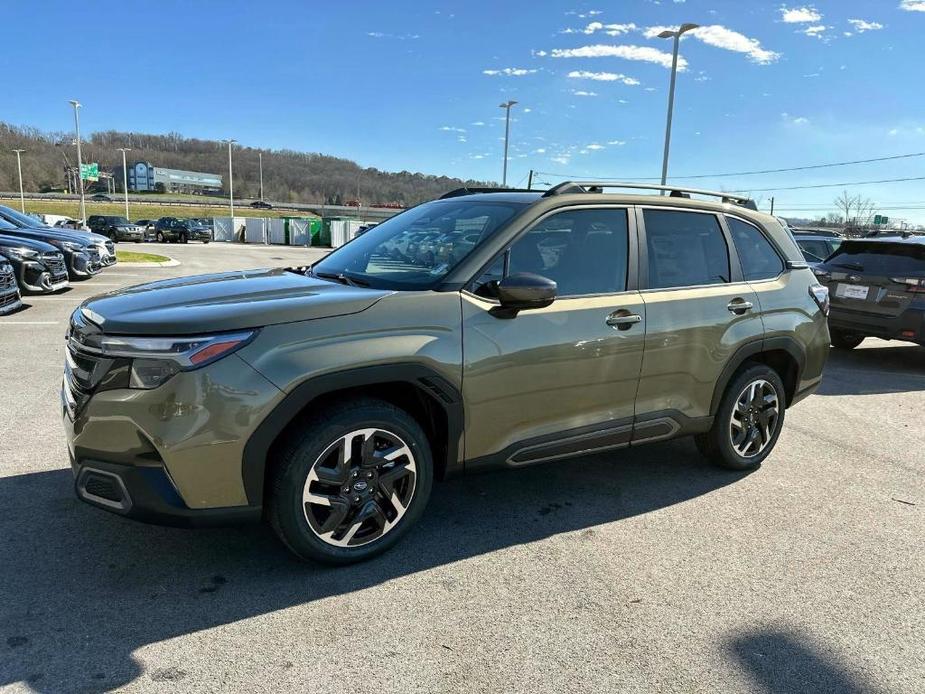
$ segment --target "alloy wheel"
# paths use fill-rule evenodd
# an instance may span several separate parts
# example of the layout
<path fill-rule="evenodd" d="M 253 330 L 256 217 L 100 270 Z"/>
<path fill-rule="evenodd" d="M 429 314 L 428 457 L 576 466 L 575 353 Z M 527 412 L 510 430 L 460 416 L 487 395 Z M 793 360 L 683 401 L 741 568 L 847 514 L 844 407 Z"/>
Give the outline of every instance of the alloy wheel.
<path fill-rule="evenodd" d="M 736 453 L 745 458 L 751 458 L 763 452 L 772 441 L 779 422 L 779 398 L 776 390 L 771 383 L 763 379 L 758 379 L 746 385 L 736 400 L 731 416 L 729 430 L 731 444 Z"/>
<path fill-rule="evenodd" d="M 417 477 L 416 461 L 410 447 L 396 434 L 379 428 L 367 428 L 353 431 L 339 438 L 326 448 L 312 466 L 303 488 L 302 501 L 305 518 L 312 532 L 325 543 L 339 547 L 355 547 L 367 544 L 381 538 L 397 525 L 410 505 L 415 492 Z"/>

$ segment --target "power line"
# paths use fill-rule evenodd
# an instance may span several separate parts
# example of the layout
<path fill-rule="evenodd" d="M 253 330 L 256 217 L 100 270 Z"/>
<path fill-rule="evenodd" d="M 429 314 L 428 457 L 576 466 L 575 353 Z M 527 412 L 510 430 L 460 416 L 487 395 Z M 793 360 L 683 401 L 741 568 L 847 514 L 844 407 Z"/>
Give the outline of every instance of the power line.
<path fill-rule="evenodd" d="M 886 179 L 871 181 L 848 182 L 785 187 L 766 188 L 729 191 L 727 192 L 746 193 L 785 191 L 841 187 L 849 187 L 853 186 L 903 182 L 920 181 L 925 180 L 925 176 L 921 177 L 913 177 L 890 179 Z"/>
<path fill-rule="evenodd" d="M 767 174 L 793 172 L 880 162 L 921 157 L 925 156 L 925 152 L 918 152 L 857 160 L 771 169 L 749 171 L 681 176 L 670 176 L 669 180 L 682 179 L 686 180 Z M 565 174 L 545 171 L 537 171 L 536 173 L 568 179 L 591 180 L 611 180 L 612 176 L 606 177 Z M 628 178 L 635 181 L 660 180 L 660 177 L 649 177 L 629 176 Z"/>

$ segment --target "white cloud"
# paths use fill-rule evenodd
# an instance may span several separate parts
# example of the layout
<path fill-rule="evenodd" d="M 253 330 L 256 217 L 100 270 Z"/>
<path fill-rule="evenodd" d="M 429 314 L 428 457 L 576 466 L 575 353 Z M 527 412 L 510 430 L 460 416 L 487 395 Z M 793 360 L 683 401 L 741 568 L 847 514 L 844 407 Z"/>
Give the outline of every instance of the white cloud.
<path fill-rule="evenodd" d="M 579 79 L 587 79 L 596 81 L 611 82 L 618 81 L 630 86 L 635 86 L 640 84 L 639 80 L 618 73 L 583 71 L 572 71 L 568 73 L 568 78 Z"/>
<path fill-rule="evenodd" d="M 888 135 L 893 136 L 897 135 L 899 132 L 900 131 L 896 128 L 894 128 L 888 131 Z"/>
<path fill-rule="evenodd" d="M 570 157 L 562 155 L 564 156 L 551 157 L 551 161 L 565 165 L 570 164 Z"/>
<path fill-rule="evenodd" d="M 585 149 L 588 150 L 600 150 L 604 149 L 604 146 L 596 143 L 591 143 L 593 144 L 586 145 Z"/>
<path fill-rule="evenodd" d="M 631 45 L 612 45 L 597 44 L 569 49 L 552 49 L 551 56 L 555 58 L 583 58 L 606 57 L 617 57 L 632 60 L 654 63 L 667 68 L 671 67 L 672 57 L 671 53 L 664 52 L 651 47 L 643 47 Z M 682 57 L 678 58 L 678 70 L 685 70 L 688 62 Z"/>
<path fill-rule="evenodd" d="M 503 75 L 508 76 L 522 76 L 536 73 L 537 69 L 513 68 L 503 68 L 501 69 L 486 69 L 482 71 L 483 74 L 491 76 Z"/>
<path fill-rule="evenodd" d="M 899 9 L 908 11 L 912 11 L 925 12 L 925 0 L 901 0 L 899 7 Z"/>
<path fill-rule="evenodd" d="M 532 112 L 532 109 L 530 108 L 524 108 L 523 110 L 522 108 L 522 113 L 528 113 Z"/>
<path fill-rule="evenodd" d="M 871 31 L 883 29 L 884 25 L 878 22 L 872 22 L 860 19 L 849 19 L 848 22 L 853 25 L 858 33 L 863 33 L 867 31 Z"/>
<path fill-rule="evenodd" d="M 780 10 L 782 15 L 782 21 L 786 23 L 817 23 L 822 19 L 822 15 L 812 6 L 807 7 L 793 8 L 782 7 Z"/>
<path fill-rule="evenodd" d="M 583 33 L 588 34 L 592 34 L 596 31 L 603 29 L 603 24 L 600 22 L 590 22 L 582 31 Z"/>
<path fill-rule="evenodd" d="M 611 140 L 606 143 L 611 146 L 622 146 L 626 144 L 626 141 L 622 140 Z"/>
<path fill-rule="evenodd" d="M 546 149 L 544 148 L 538 148 L 533 151 L 533 154 L 544 154 L 546 153 Z"/>
<path fill-rule="evenodd" d="M 638 28 L 636 24 L 632 23 L 614 24 L 604 24 L 598 21 L 594 21 L 586 25 L 584 29 L 580 30 L 583 34 L 590 35 L 601 30 L 608 35 L 613 36 L 619 36 L 634 31 Z M 565 30 L 561 33 L 577 33 L 577 30 L 569 29 L 571 30 Z"/>
<path fill-rule="evenodd" d="M 828 27 L 824 25 L 814 25 L 805 28 L 800 32 L 811 37 L 822 38 L 825 31 Z"/>
<path fill-rule="evenodd" d="M 692 36 L 709 45 L 726 50 L 747 54 L 751 61 L 760 64 L 768 64 L 776 61 L 780 58 L 780 54 L 763 48 L 758 40 L 749 37 L 720 25 L 708 25 L 686 32 L 685 36 Z M 676 31 L 678 27 L 674 26 L 651 26 L 644 31 L 645 38 L 653 38 L 665 30 Z"/>
<path fill-rule="evenodd" d="M 442 131 L 447 132 L 466 133 L 466 129 L 457 127 L 444 125 L 438 129 Z"/>
<path fill-rule="evenodd" d="M 531 54 L 532 56 L 541 57 L 545 57 L 548 53 L 544 50 L 531 50 Z"/>
<path fill-rule="evenodd" d="M 413 40 L 421 38 L 419 34 L 401 34 L 399 35 L 375 31 L 373 32 L 367 32 L 367 36 L 374 38 L 387 38 L 401 40 Z"/>
<path fill-rule="evenodd" d="M 484 126 L 486 125 L 485 122 L 481 121 L 471 122 L 472 127 L 473 126 Z"/>
<path fill-rule="evenodd" d="M 786 112 L 780 114 L 784 120 L 791 124 L 796 125 L 805 125 L 810 123 L 809 119 L 805 117 L 796 117 Z"/>
<path fill-rule="evenodd" d="M 597 93 L 592 91 L 578 90 L 573 90 L 572 93 L 573 95 L 578 96 L 592 97 L 597 96 Z"/>

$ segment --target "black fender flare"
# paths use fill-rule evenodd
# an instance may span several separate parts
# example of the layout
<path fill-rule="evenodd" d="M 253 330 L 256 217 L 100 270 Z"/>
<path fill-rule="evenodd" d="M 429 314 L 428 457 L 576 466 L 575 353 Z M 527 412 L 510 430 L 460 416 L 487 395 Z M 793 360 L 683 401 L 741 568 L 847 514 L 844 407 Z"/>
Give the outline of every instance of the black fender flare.
<path fill-rule="evenodd" d="M 413 386 L 444 411 L 447 423 L 446 477 L 462 472 L 462 464 L 459 459 L 459 444 L 464 428 L 464 411 L 462 395 L 455 386 L 433 369 L 423 364 L 397 363 L 362 367 L 320 375 L 303 381 L 285 396 L 253 432 L 245 445 L 242 463 L 242 479 L 249 505 L 262 505 L 268 451 L 275 440 L 309 403 L 326 394 L 346 389 L 388 383 L 401 382 Z"/>
<path fill-rule="evenodd" d="M 765 352 L 783 350 L 796 360 L 797 368 L 796 386 L 798 390 L 801 375 L 805 366 L 806 358 L 805 348 L 794 338 L 787 336 L 779 336 L 768 338 L 760 338 L 740 346 L 733 354 L 724 367 L 714 387 L 710 410 L 710 415 L 715 416 L 724 393 L 729 382 L 741 365 L 749 359 Z"/>

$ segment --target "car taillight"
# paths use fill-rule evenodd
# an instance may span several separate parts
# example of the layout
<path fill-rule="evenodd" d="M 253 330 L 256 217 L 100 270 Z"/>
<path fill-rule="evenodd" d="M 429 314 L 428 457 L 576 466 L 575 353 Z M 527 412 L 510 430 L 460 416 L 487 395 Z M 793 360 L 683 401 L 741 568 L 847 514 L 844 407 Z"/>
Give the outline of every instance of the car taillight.
<path fill-rule="evenodd" d="M 925 293 L 925 278 L 890 278 L 892 282 L 905 285 L 907 291 L 915 293 Z"/>
<path fill-rule="evenodd" d="M 829 291 L 827 287 L 817 284 L 809 286 L 809 293 L 826 317 L 829 313 L 830 302 L 829 297 Z"/>
<path fill-rule="evenodd" d="M 823 281 L 827 281 L 831 279 L 831 274 L 826 270 L 816 266 L 811 267 L 813 273 L 819 280 Z"/>

